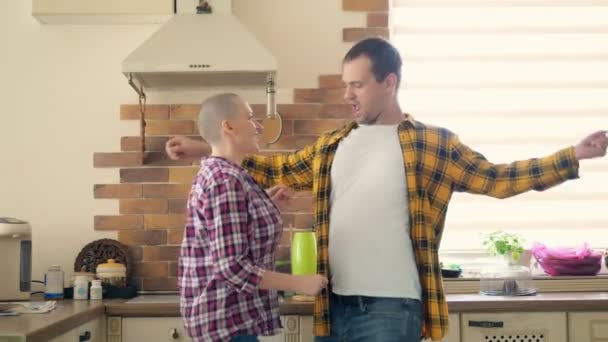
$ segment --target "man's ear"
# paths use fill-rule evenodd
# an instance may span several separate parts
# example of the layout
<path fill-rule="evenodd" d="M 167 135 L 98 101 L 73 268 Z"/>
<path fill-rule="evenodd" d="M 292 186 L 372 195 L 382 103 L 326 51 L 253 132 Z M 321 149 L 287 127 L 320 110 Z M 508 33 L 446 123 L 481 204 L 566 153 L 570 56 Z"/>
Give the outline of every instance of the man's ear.
<path fill-rule="evenodd" d="M 391 73 L 385 77 L 385 84 L 387 91 L 391 91 L 391 90 L 395 92 L 397 91 L 397 76 L 395 73 Z"/>

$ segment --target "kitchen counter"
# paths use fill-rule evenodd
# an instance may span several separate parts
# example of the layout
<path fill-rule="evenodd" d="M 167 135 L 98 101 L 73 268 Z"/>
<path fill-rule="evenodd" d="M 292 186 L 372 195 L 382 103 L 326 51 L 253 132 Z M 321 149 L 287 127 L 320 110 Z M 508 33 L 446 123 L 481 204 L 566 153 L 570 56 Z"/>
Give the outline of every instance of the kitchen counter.
<path fill-rule="evenodd" d="M 111 316 L 136 317 L 171 317 L 180 316 L 179 307 L 177 296 L 170 296 L 162 295 L 158 301 L 154 295 L 148 295 L 149 300 L 130 300 L 130 301 L 118 299 L 112 300 L 106 300 L 106 315 Z M 313 315 L 314 302 L 297 302 L 288 299 L 280 301 L 280 315 Z"/>
<path fill-rule="evenodd" d="M 34 314 L 24 314 L 17 316 L 0 316 L 0 340 L 4 341 L 11 340 L 22 340 L 25 336 L 25 341 L 30 342 L 47 341 L 91 320 L 103 316 L 105 311 L 105 304 L 101 301 L 86 301 L 58 300 L 56 308 L 52 311 L 48 313 Z"/>
<path fill-rule="evenodd" d="M 509 297 L 499 296 L 487 296 L 476 294 L 451 294 L 447 295 L 448 306 L 451 313 L 470 312 L 494 312 L 517 311 L 608 311 L 608 292 L 567 292 L 563 293 L 543 293 L 532 296 Z M 179 303 L 142 302 L 138 303 L 127 303 L 123 300 L 107 301 L 106 310 L 107 315 L 148 317 L 159 316 L 179 316 Z M 280 305 L 280 315 L 313 315 L 314 302 L 296 302 L 286 299 Z"/>
<path fill-rule="evenodd" d="M 27 342 L 47 341 L 91 320 L 104 315 L 111 316 L 136 317 L 179 317 L 179 305 L 177 295 L 161 296 L 147 295 L 132 301 L 117 299 L 99 301 L 77 301 L 69 300 L 57 301 L 57 308 L 48 314 L 28 314 L 12 317 L 0 317 L 0 340 L 4 341 L 7 336 L 25 336 Z M 558 311 L 562 312 L 585 311 L 608 311 L 608 292 L 565 292 L 561 293 L 543 293 L 535 296 L 519 297 L 484 296 L 477 294 L 453 294 L 447 295 L 448 306 L 451 313 L 529 311 Z M 292 315 L 305 316 L 312 315 L 314 306 L 313 302 L 297 302 L 287 299 L 281 302 L 280 311 L 281 315 Z"/>
<path fill-rule="evenodd" d="M 541 293 L 534 296 L 520 296 L 516 297 L 496 296 L 488 296 L 477 294 L 451 294 L 447 295 L 448 306 L 450 312 L 494 312 L 517 311 L 608 311 L 608 292 L 558 292 L 554 293 Z"/>

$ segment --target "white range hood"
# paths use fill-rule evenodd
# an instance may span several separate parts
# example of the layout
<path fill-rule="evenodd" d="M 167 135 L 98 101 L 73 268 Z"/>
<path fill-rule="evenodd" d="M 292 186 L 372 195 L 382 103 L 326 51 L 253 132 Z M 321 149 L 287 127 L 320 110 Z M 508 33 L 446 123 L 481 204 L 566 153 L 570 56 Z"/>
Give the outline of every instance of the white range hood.
<path fill-rule="evenodd" d="M 130 54 L 122 63 L 122 72 L 128 78 L 133 80 L 137 88 L 142 89 L 177 90 L 185 88 L 230 87 L 265 87 L 269 76 L 276 72 L 276 59 L 232 13 L 232 2 L 228 0 L 209 1 L 213 13 L 196 14 L 197 0 L 183 0 L 177 2 L 178 12 L 157 31 Z"/>

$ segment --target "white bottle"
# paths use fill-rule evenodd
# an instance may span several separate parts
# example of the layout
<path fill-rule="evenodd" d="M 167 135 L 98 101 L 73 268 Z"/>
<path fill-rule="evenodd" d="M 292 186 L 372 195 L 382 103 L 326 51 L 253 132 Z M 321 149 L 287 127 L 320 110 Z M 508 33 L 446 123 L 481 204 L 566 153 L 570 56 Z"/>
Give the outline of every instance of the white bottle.
<path fill-rule="evenodd" d="M 102 289 L 101 280 L 92 280 L 92 285 L 90 289 L 90 299 L 93 300 L 101 300 L 102 298 Z"/>
<path fill-rule="evenodd" d="M 74 283 L 73 299 L 76 300 L 86 300 L 88 297 L 88 281 L 86 276 L 76 276 Z"/>
<path fill-rule="evenodd" d="M 45 299 L 62 299 L 64 296 L 64 273 L 62 270 L 60 265 L 51 265 L 45 275 Z"/>

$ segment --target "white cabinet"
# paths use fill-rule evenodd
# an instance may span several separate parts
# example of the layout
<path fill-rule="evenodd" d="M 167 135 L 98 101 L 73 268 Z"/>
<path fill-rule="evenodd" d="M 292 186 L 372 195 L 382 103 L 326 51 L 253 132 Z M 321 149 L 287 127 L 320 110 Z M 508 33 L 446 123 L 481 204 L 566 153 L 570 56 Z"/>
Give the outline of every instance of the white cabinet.
<path fill-rule="evenodd" d="M 569 341 L 573 342 L 577 341 L 594 342 L 601 342 L 608 341 L 608 312 L 577 312 L 577 313 L 568 313 L 569 329 Z"/>
<path fill-rule="evenodd" d="M 567 322 L 566 313 L 524 313 L 519 312 L 515 313 L 479 313 L 461 314 L 461 333 L 462 341 L 473 342 L 567 342 Z M 586 340 L 575 340 L 581 342 Z"/>
<path fill-rule="evenodd" d="M 282 335 L 273 337 L 274 340 L 285 342 L 310 342 L 314 341 L 313 328 L 313 316 L 301 316 L 289 315 L 287 316 L 281 316 L 282 325 L 283 325 Z"/>
<path fill-rule="evenodd" d="M 442 342 L 460 342 L 460 318 L 459 314 L 449 314 L 449 328 L 447 333 L 441 341 Z M 429 338 L 422 341 L 425 342 L 431 342 Z M 483 342 L 488 342 L 487 340 Z"/>
<path fill-rule="evenodd" d="M 183 326 L 182 318 L 178 317 L 130 317 L 122 318 L 122 341 L 126 342 L 135 341 L 155 342 L 176 341 L 191 341 Z"/>
<path fill-rule="evenodd" d="M 183 323 L 181 317 L 124 317 L 112 316 L 107 318 L 107 342 L 121 342 L 140 341 L 153 342 L 176 341 L 191 341 L 183 327 Z M 280 334 L 268 337 L 260 336 L 259 339 L 262 342 L 310 342 L 314 341 L 313 328 L 313 320 L 312 316 L 282 316 L 281 318 L 284 329 Z"/>
<path fill-rule="evenodd" d="M 50 340 L 50 342 L 76 342 L 80 341 L 95 342 L 106 342 L 105 317 L 100 317 L 83 324 L 67 332 L 62 335 Z"/>
<path fill-rule="evenodd" d="M 173 15 L 174 8 L 174 4 L 173 0 L 32 0 L 32 15 L 38 19 L 41 23 L 48 24 L 89 24 L 112 23 L 156 23 L 163 22 Z"/>

